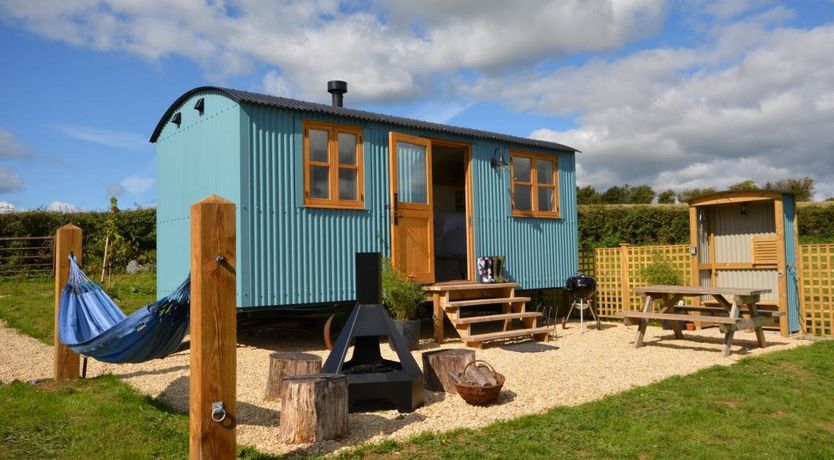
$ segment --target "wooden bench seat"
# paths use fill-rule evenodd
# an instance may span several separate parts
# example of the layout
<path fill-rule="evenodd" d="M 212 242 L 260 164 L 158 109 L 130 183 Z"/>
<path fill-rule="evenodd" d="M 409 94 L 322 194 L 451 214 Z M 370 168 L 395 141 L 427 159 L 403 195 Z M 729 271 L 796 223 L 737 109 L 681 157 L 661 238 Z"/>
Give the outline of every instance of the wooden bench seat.
<path fill-rule="evenodd" d="M 726 314 L 728 312 L 722 307 L 714 306 L 695 306 L 686 305 L 682 306 L 676 306 L 673 308 L 677 311 L 696 311 L 721 314 L 722 313 Z M 760 316 L 780 317 L 786 314 L 783 312 L 773 310 L 757 309 Z M 742 314 L 750 314 L 750 309 L 742 307 L 740 310 Z"/>
<path fill-rule="evenodd" d="M 680 321 L 691 322 L 695 321 L 712 322 L 723 324 L 735 324 L 739 321 L 728 317 L 716 316 L 700 316 L 684 314 L 658 313 L 654 312 L 628 311 L 623 313 L 623 318 L 638 319 L 650 319 L 661 320 Z"/>

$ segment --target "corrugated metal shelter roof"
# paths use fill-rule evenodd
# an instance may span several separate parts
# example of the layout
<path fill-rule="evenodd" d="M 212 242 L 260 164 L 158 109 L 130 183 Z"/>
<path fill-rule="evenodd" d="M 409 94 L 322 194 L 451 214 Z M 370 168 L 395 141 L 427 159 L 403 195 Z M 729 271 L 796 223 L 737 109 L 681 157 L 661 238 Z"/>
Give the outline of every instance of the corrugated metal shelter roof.
<path fill-rule="evenodd" d="M 159 121 L 150 139 L 152 143 L 156 142 L 165 125 L 184 102 L 196 94 L 202 92 L 218 92 L 228 97 L 238 103 L 247 103 L 291 110 L 329 115 L 369 122 L 385 123 L 397 126 L 435 131 L 442 134 L 459 135 L 569 152 L 579 152 L 579 150 L 562 144 L 485 131 L 381 114 L 353 109 L 303 101 L 233 89 L 209 86 L 201 86 L 193 89 L 180 96 L 169 108 Z"/>

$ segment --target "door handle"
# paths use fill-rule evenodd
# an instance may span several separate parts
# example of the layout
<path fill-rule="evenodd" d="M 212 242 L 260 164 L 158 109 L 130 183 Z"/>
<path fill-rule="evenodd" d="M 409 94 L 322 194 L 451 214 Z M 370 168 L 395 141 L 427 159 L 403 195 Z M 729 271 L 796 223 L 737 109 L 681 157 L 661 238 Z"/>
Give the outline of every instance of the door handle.
<path fill-rule="evenodd" d="M 398 193 L 394 193 L 393 196 L 393 213 L 394 225 L 397 225 L 398 223 L 399 216 L 398 211 Z"/>

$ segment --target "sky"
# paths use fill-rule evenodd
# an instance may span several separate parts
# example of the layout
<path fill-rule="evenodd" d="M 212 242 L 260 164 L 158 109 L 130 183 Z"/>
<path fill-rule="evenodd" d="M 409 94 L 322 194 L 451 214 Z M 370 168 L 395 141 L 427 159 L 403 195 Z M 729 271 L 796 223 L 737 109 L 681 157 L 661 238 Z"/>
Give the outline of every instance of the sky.
<path fill-rule="evenodd" d="M 110 195 L 118 198 L 123 209 L 155 206 L 155 149 L 148 139 L 164 111 L 181 93 L 200 85 L 217 85 L 329 104 L 327 80 L 348 80 L 347 107 L 558 142 L 577 148 L 577 183 L 603 190 L 615 184 L 649 184 L 658 191 L 727 186 L 750 178 L 759 183 L 808 175 L 816 180 L 816 199 L 834 197 L 834 0 L 784 2 L 763 0 L 569 0 L 508 2 L 503 0 L 355 0 L 0 0 L 0 209 L 98 210 L 108 208 Z"/>

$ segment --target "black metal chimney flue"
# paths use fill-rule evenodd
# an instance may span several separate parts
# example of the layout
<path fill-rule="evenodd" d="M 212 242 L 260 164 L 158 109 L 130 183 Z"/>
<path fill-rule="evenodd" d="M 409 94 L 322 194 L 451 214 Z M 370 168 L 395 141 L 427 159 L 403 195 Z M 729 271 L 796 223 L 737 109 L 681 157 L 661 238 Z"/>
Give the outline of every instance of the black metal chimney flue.
<path fill-rule="evenodd" d="M 347 91 L 347 82 L 339 80 L 333 80 L 327 82 L 327 90 L 332 96 L 332 105 L 335 107 L 343 107 L 343 96 Z"/>

